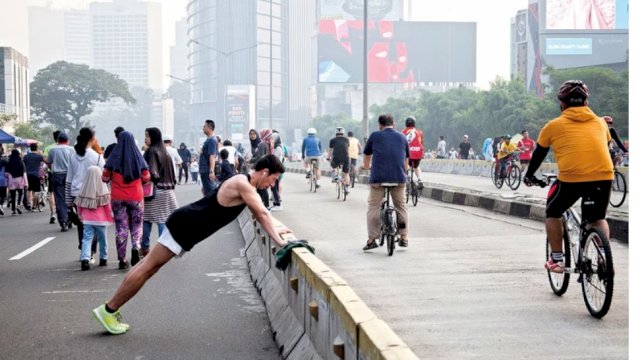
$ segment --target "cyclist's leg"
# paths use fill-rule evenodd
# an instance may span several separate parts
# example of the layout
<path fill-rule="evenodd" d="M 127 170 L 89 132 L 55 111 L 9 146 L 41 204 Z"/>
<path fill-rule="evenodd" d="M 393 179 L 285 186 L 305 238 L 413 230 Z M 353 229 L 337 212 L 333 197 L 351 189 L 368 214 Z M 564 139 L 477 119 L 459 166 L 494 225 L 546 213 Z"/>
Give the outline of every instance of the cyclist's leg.
<path fill-rule="evenodd" d="M 358 174 L 359 176 L 359 171 L 357 165 L 357 159 L 353 159 L 353 158 L 349 160 L 351 161 L 350 166 L 353 170 L 354 175 L 357 180 Z"/>
<path fill-rule="evenodd" d="M 421 159 L 411 159 L 410 162 L 410 167 L 411 165 L 414 169 L 414 172 L 417 180 L 419 183 L 422 182 L 421 175 L 421 170 L 419 164 L 420 166 Z"/>
<path fill-rule="evenodd" d="M 552 185 L 548 193 L 547 200 L 545 226 L 547 235 L 547 239 L 553 252 L 562 252 L 562 247 L 563 230 L 562 221 L 562 214 L 577 201 L 580 195 L 576 190 L 575 185 L 557 180 Z"/>
<path fill-rule="evenodd" d="M 408 224 L 409 218 L 405 198 L 406 184 L 399 184 L 398 186 L 391 189 L 390 193 L 394 208 L 396 209 L 398 222 L 398 229 L 400 236 L 402 240 L 408 240 Z"/>
<path fill-rule="evenodd" d="M 368 240 L 371 241 L 380 238 L 380 209 L 381 205 L 384 200 L 384 189 L 378 184 L 371 184 L 369 188 L 370 189 L 368 198 L 367 223 Z"/>
<path fill-rule="evenodd" d="M 583 218 L 592 225 L 591 226 L 600 229 L 607 238 L 609 238 L 610 234 L 609 226 L 606 220 L 606 211 L 609 204 L 609 200 L 611 189 L 611 181 L 598 181 L 585 184 L 582 195 L 581 208 Z"/>
<path fill-rule="evenodd" d="M 350 169 L 350 161 L 346 160 L 348 161 L 342 162 L 342 180 L 343 184 L 348 185 L 350 184 L 350 173 L 349 175 Z"/>

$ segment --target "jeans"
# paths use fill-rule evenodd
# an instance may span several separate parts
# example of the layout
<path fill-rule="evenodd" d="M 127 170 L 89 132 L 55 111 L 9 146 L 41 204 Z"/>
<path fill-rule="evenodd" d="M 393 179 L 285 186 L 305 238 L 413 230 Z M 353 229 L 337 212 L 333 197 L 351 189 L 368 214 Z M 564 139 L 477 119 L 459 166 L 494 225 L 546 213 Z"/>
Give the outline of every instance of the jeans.
<path fill-rule="evenodd" d="M 191 175 L 193 183 L 195 183 L 199 184 L 200 182 L 199 183 L 198 173 L 196 172 L 191 172 Z"/>
<path fill-rule="evenodd" d="M 270 204 L 269 198 L 269 194 L 267 189 L 257 189 L 257 191 L 260 196 L 264 206 L 268 209 Z"/>
<path fill-rule="evenodd" d="M 274 206 L 280 206 L 281 199 L 280 196 L 279 191 L 280 181 L 281 180 L 277 179 L 273 187 L 271 187 L 271 191 L 273 195 L 273 198 Z"/>
<path fill-rule="evenodd" d="M 219 186 L 219 182 L 216 180 L 211 180 L 208 173 L 200 173 L 202 182 L 203 194 L 205 196 L 215 189 Z"/>
<path fill-rule="evenodd" d="M 60 225 L 68 223 L 68 208 L 65 201 L 65 189 L 66 173 L 55 173 L 51 175 L 51 184 L 56 206 L 56 212 L 58 220 Z"/>
<path fill-rule="evenodd" d="M 81 250 L 81 256 L 80 260 L 90 260 L 91 256 L 91 244 L 95 234 L 97 235 L 99 246 L 100 255 L 100 259 L 107 259 L 108 257 L 107 250 L 108 252 L 108 247 L 106 237 L 106 226 L 84 224 L 83 229 L 83 236 Z"/>
<path fill-rule="evenodd" d="M 143 231 L 141 245 L 141 249 L 145 249 L 145 250 L 150 248 L 150 237 L 152 229 L 152 223 L 147 221 L 143 221 Z M 158 230 L 159 236 L 165 231 L 166 227 L 167 226 L 163 223 L 158 223 L 157 226 L 158 226 Z"/>
<path fill-rule="evenodd" d="M 189 177 L 189 164 L 188 162 L 184 162 L 180 165 L 179 172 L 178 182 L 181 182 L 182 180 L 182 175 L 184 171 L 185 180 L 185 183 L 188 183 Z"/>

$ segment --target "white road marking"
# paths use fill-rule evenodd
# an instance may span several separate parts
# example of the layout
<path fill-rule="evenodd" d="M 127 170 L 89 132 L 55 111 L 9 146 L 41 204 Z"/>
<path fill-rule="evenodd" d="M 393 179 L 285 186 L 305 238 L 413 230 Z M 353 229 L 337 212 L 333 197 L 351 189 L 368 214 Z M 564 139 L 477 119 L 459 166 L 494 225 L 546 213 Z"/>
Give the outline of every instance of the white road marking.
<path fill-rule="evenodd" d="M 54 237 L 48 237 L 33 246 L 13 257 L 8 260 L 19 260 L 38 249 L 54 239 L 56 238 Z"/>
<path fill-rule="evenodd" d="M 60 294 L 79 293 L 101 293 L 107 291 L 105 290 L 57 290 L 55 291 L 45 291 L 42 293 L 47 294 Z"/>

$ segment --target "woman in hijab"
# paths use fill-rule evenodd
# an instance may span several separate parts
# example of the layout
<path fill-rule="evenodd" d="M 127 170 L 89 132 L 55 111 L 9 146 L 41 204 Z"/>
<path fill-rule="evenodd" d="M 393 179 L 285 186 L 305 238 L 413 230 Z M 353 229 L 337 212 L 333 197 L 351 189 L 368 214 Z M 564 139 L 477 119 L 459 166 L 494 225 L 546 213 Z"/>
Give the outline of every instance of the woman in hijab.
<path fill-rule="evenodd" d="M 154 189 L 153 190 L 153 197 L 146 197 L 144 207 L 142 245 L 141 243 L 140 259 L 148 254 L 150 245 L 150 235 L 152 228 L 152 223 L 157 223 L 159 235 L 165 230 L 165 223 L 170 214 L 178 208 L 174 192 L 176 181 L 173 160 L 167 152 L 162 139 L 162 132 L 157 128 L 154 127 L 145 129 L 145 143 L 148 147 L 144 154 L 144 158 L 149 166 L 149 170 Z"/>
<path fill-rule="evenodd" d="M 17 199 L 22 199 L 23 193 L 23 189 L 27 186 L 26 169 L 22 159 L 21 153 L 19 149 L 13 149 L 9 157 L 9 160 L 5 171 L 8 184 L 8 188 L 10 192 L 12 215 L 23 214 L 20 208 L 16 206 Z"/>
<path fill-rule="evenodd" d="M 255 153 L 258 146 L 258 145 L 261 141 L 257 132 L 254 128 L 249 131 L 249 136 L 251 148 L 251 156 L 255 158 Z"/>
<path fill-rule="evenodd" d="M 147 163 L 138 149 L 133 136 L 129 131 L 122 131 L 118 136 L 116 144 L 107 160 L 103 173 L 102 180 L 111 183 L 111 206 L 113 210 L 115 223 L 115 237 L 117 253 L 119 264 L 119 269 L 127 269 L 130 265 L 126 259 L 127 245 L 129 234 L 131 234 L 131 267 L 139 261 L 139 251 L 141 247 L 144 207 L 142 183 L 149 183 L 151 178 Z"/>

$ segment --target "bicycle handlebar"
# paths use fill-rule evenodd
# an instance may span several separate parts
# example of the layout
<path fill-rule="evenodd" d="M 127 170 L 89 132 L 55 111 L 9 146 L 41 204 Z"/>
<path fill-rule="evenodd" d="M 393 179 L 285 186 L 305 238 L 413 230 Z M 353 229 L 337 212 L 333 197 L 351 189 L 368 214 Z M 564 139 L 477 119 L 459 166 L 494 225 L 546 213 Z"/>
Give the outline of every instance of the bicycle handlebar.
<path fill-rule="evenodd" d="M 531 178 L 526 178 L 526 176 L 523 180 L 527 186 L 534 186 L 532 185 L 538 186 L 542 188 L 544 188 L 552 183 L 557 177 L 557 175 L 553 174 L 545 174 L 541 179 L 534 176 Z"/>

